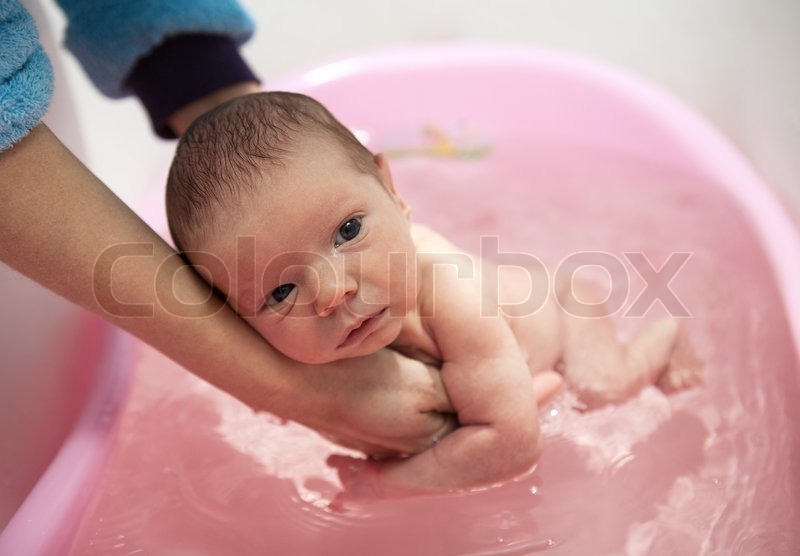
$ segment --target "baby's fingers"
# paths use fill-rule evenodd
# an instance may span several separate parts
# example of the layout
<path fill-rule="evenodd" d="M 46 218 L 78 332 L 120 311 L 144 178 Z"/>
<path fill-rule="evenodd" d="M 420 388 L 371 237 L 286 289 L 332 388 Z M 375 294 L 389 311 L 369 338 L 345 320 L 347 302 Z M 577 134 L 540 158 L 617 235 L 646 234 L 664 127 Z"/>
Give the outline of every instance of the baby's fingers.
<path fill-rule="evenodd" d="M 378 478 L 378 464 L 362 459 L 341 455 L 334 454 L 327 458 L 326 463 L 336 471 L 343 488 L 344 498 L 355 499 L 364 499 L 380 497 L 381 495 Z"/>
<path fill-rule="evenodd" d="M 561 374 L 551 370 L 547 370 L 532 375 L 534 395 L 539 406 L 547 405 L 553 399 L 563 386 L 564 380 Z"/>

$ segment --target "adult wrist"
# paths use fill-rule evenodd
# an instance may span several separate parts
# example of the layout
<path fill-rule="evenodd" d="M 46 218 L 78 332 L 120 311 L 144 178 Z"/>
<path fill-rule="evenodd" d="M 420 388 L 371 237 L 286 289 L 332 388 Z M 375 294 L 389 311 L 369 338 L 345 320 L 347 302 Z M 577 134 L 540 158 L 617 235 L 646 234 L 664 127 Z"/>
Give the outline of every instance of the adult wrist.
<path fill-rule="evenodd" d="M 235 85 L 245 83 L 258 84 L 259 80 L 240 55 L 236 43 L 226 36 L 203 34 L 182 34 L 168 38 L 148 54 L 139 59 L 126 79 L 126 85 L 139 97 L 149 115 L 156 135 L 166 138 L 176 138 L 178 133 L 169 126 L 169 118 L 181 109 L 203 98 Z"/>
<path fill-rule="evenodd" d="M 167 124 L 174 134 L 181 137 L 195 120 L 202 115 L 219 105 L 238 96 L 254 93 L 261 91 L 260 85 L 255 82 L 244 82 L 232 85 L 216 91 L 189 104 L 179 109 L 167 118 Z"/>

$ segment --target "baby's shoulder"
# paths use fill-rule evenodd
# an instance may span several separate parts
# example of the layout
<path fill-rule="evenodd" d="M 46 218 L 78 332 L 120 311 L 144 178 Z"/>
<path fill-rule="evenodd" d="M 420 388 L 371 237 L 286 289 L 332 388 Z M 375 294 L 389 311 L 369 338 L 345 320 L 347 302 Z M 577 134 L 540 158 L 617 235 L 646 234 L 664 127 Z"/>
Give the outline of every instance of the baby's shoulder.
<path fill-rule="evenodd" d="M 411 233 L 418 255 L 417 260 L 424 281 L 432 280 L 435 267 L 443 265 L 457 267 L 457 272 L 451 277 L 463 279 L 472 276 L 478 265 L 477 260 L 474 256 L 461 249 L 437 232 L 426 226 L 419 224 L 412 224 Z M 447 272 L 437 276 L 437 280 L 446 279 Z"/>
<path fill-rule="evenodd" d="M 421 281 L 417 303 L 420 314 L 427 317 L 426 322 L 432 331 L 444 326 L 452 327 L 462 311 L 457 309 L 465 305 L 468 298 L 480 299 L 480 263 L 476 257 L 459 248 L 440 234 L 425 226 L 415 225 L 411 232 L 417 249 L 417 261 L 418 275 Z"/>
<path fill-rule="evenodd" d="M 413 223 L 411 226 L 411 234 L 417 251 L 421 253 L 449 253 L 462 252 L 456 246 L 439 233 L 424 225 Z"/>

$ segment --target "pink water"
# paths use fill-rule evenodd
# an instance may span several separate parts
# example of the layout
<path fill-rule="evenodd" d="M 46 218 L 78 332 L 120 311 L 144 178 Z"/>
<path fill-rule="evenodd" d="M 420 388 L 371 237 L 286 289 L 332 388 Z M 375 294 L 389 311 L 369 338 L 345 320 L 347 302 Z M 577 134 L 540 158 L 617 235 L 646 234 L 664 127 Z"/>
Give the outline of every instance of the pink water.
<path fill-rule="evenodd" d="M 646 160 L 569 145 L 522 145 L 512 137 L 491 138 L 492 153 L 483 159 L 438 161 L 420 157 L 394 161 L 397 186 L 412 204 L 415 218 L 441 231 L 466 248 L 478 250 L 480 234 L 499 235 L 501 251 L 525 250 L 551 262 L 578 250 L 603 250 L 622 258 L 623 252 L 644 251 L 658 268 L 672 251 L 695 253 L 670 286 L 693 316 L 685 322 L 704 366 L 704 386 L 668 397 L 651 387 L 627 403 L 586 414 L 572 409 L 569 392 L 541 411 L 547 443 L 540 463 L 531 474 L 492 490 L 408 500 L 350 504 L 338 511 L 327 506 L 341 488 L 335 473 L 324 464 L 327 455 L 342 451 L 304 428 L 249 409 L 190 375 L 148 348 L 141 351 L 135 382 L 101 486 L 74 543 L 72 554 L 473 554 L 718 554 L 796 554 L 800 545 L 800 411 L 796 403 L 800 370 L 774 279 L 742 211 L 712 184 Z M 631 268 L 631 304 L 645 284 Z M 630 319 L 620 319 L 623 334 L 637 324 Z M 653 306 L 646 317 L 663 314 L 663 307 Z"/>

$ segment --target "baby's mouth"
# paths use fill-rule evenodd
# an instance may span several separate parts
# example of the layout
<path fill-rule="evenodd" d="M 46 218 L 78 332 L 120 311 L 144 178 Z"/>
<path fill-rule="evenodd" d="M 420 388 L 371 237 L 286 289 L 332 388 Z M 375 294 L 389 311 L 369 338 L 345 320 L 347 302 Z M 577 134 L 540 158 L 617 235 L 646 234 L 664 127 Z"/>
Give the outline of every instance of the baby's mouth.
<path fill-rule="evenodd" d="M 380 323 L 382 319 L 388 312 L 388 308 L 383 308 L 357 322 L 346 330 L 342 339 L 338 344 L 337 349 L 349 346 L 359 342 L 368 336 Z"/>

